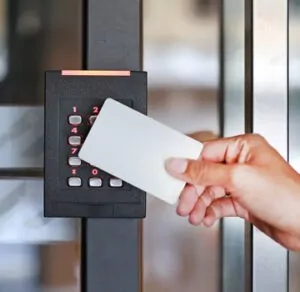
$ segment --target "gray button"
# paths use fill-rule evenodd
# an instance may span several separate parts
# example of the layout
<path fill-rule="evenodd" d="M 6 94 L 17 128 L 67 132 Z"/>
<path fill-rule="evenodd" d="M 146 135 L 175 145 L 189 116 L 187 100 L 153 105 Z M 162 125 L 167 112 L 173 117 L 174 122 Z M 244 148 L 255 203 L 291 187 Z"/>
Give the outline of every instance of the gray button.
<path fill-rule="evenodd" d="M 71 125 L 78 125 L 82 123 L 82 117 L 79 115 L 71 115 L 68 120 Z"/>
<path fill-rule="evenodd" d="M 78 146 L 81 145 L 81 137 L 79 136 L 70 136 L 68 140 L 70 145 L 74 146 Z"/>
<path fill-rule="evenodd" d="M 92 125 L 95 121 L 97 117 L 97 115 L 93 115 L 89 117 L 89 123 Z"/>
<path fill-rule="evenodd" d="M 70 166 L 79 166 L 81 165 L 81 161 L 80 158 L 76 157 L 69 157 L 68 162 Z"/>
<path fill-rule="evenodd" d="M 89 181 L 89 186 L 92 187 L 101 187 L 102 185 L 102 180 L 99 178 L 90 178 Z"/>
<path fill-rule="evenodd" d="M 113 187 L 122 187 L 123 185 L 123 181 L 119 179 L 115 178 L 111 178 L 113 179 L 110 179 L 110 186 Z"/>
<path fill-rule="evenodd" d="M 81 180 L 81 178 L 77 177 L 70 177 L 68 180 L 68 185 L 71 187 L 80 187 L 82 183 Z"/>

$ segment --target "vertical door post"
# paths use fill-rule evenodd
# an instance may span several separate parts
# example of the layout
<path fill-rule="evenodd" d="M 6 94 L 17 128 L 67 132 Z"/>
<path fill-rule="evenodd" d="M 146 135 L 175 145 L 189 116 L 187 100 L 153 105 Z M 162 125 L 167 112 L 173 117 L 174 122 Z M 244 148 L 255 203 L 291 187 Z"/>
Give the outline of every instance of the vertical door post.
<path fill-rule="evenodd" d="M 97 292 L 101 291 L 108 292 L 137 292 L 141 291 L 142 280 L 141 267 L 142 254 L 141 249 L 141 221 L 134 219 L 88 219 L 82 221 L 82 280 L 82 292 Z M 142 0 L 83 0 L 84 21 L 83 32 L 84 40 L 83 49 L 84 69 L 116 69 L 142 70 Z"/>

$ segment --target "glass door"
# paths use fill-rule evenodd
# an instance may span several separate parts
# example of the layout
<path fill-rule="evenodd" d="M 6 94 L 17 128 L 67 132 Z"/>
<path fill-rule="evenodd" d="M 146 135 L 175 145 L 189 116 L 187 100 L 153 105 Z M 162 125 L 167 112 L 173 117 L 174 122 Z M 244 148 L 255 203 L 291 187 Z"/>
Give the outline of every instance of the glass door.
<path fill-rule="evenodd" d="M 71 292 L 78 290 L 79 243 L 78 238 L 79 226 L 77 220 L 61 219 L 47 219 L 43 217 L 43 117 L 43 86 L 44 70 L 62 68 L 81 68 L 81 1 L 68 0 L 60 1 L 18 0 L 14 1 L 6 0 L 0 0 L 0 157 L 0 291 L 23 292 L 36 292 L 54 289 Z"/>
<path fill-rule="evenodd" d="M 253 104 L 253 132 L 262 134 L 281 154 L 284 158 L 288 159 L 288 1 L 276 0 L 272 2 L 272 9 L 270 9 L 270 4 L 268 0 L 258 1 L 252 1 L 253 31 L 253 78 L 252 82 Z M 254 292 L 266 291 L 283 292 L 288 291 L 288 252 L 283 248 L 274 242 L 255 228 L 252 229 L 252 265 L 253 287 Z"/>
<path fill-rule="evenodd" d="M 295 0 L 209 0 L 175 0 L 169 1 L 143 0 L 144 69 L 149 73 L 149 89 L 148 114 L 155 119 L 201 141 L 253 131 L 264 135 L 296 169 L 300 171 L 299 156 L 299 85 L 298 63 L 300 47 L 299 42 L 300 2 Z M 85 8 L 82 0 L 0 0 L 0 125 L 0 255 L 0 291 L 25 292 L 53 291 L 80 292 L 81 249 L 79 220 L 43 218 L 43 71 L 47 69 L 78 69 L 82 67 L 84 37 L 82 16 Z M 148 195 L 147 216 L 143 223 L 143 262 L 140 266 L 143 276 L 143 291 L 148 292 L 183 292 L 296 292 L 300 290 L 299 272 L 300 258 L 298 253 L 289 253 L 257 230 L 240 219 L 226 219 L 209 229 L 191 226 L 185 218 L 179 218 L 173 208 Z M 97 276 L 98 270 L 87 271 Z"/>
<path fill-rule="evenodd" d="M 289 125 L 289 160 L 293 167 L 300 173 L 300 142 L 299 138 L 300 124 L 300 79 L 299 68 L 300 56 L 299 52 L 300 46 L 299 30 L 300 24 L 300 2 L 297 0 L 290 0 L 289 3 L 289 71 L 289 115 L 288 119 Z M 289 252 L 289 292 L 296 292 L 300 290 L 300 281 L 299 277 L 300 267 L 300 254 L 295 252 Z"/>
<path fill-rule="evenodd" d="M 255 132 L 261 134 L 299 171 L 299 94 L 298 85 L 300 81 L 298 71 L 299 47 L 298 43 L 299 11 L 299 1 L 276 0 L 271 2 L 259 0 L 229 1 L 224 0 L 223 4 L 222 29 L 223 40 L 222 55 L 223 61 L 222 72 L 223 78 L 224 136 L 233 135 L 245 132 Z M 299 291 L 300 287 L 299 276 L 300 262 L 299 253 L 289 252 L 280 246 L 256 229 L 240 220 L 232 219 L 225 219 L 223 223 L 223 288 L 227 292 L 250 291 L 260 292 L 271 291 L 278 292 Z"/>
<path fill-rule="evenodd" d="M 246 8 L 245 1 L 235 0 L 227 1 L 221 1 L 220 37 L 220 75 L 221 79 L 220 88 L 220 97 L 221 132 L 224 137 L 238 135 L 245 132 L 246 107 L 245 102 L 245 84 L 246 78 L 245 73 L 245 43 L 246 39 L 245 26 L 245 18 Z M 246 279 L 247 269 L 249 261 L 246 245 L 248 239 L 245 235 L 248 233 L 247 226 L 243 220 L 235 218 L 225 218 L 222 222 L 222 291 L 227 292 L 248 292 L 247 287 L 249 287 L 249 279 Z"/>
<path fill-rule="evenodd" d="M 149 87 L 148 114 L 155 119 L 185 134 L 190 135 L 204 141 L 220 136 L 219 97 L 219 1 L 177 0 L 168 1 L 152 0 L 144 0 L 144 69 L 148 71 L 149 81 Z M 220 225 L 216 224 L 212 229 L 191 226 L 186 218 L 179 217 L 174 206 L 170 206 L 148 195 L 147 216 L 144 222 L 143 238 L 144 248 L 143 268 L 144 276 L 144 291 L 171 292 L 218 292 L 221 288 L 220 282 L 221 268 L 220 237 Z"/>

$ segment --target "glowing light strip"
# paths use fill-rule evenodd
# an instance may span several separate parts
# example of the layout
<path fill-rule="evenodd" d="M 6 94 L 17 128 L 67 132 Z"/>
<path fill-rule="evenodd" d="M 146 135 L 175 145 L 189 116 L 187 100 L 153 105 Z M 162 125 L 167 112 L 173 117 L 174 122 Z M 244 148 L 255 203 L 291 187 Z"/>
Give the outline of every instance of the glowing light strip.
<path fill-rule="evenodd" d="M 128 71 L 120 71 L 102 70 L 62 70 L 61 73 L 64 76 L 130 76 L 132 72 Z"/>

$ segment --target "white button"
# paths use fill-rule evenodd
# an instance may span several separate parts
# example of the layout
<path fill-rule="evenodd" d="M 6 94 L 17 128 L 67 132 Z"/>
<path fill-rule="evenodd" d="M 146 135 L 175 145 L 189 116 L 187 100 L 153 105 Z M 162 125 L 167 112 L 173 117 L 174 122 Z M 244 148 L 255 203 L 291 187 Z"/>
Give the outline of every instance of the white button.
<path fill-rule="evenodd" d="M 95 121 L 97 117 L 97 115 L 93 115 L 89 117 L 89 123 L 92 125 Z"/>
<path fill-rule="evenodd" d="M 68 162 L 70 166 L 79 166 L 81 165 L 81 161 L 80 158 L 76 157 L 69 157 Z"/>
<path fill-rule="evenodd" d="M 102 180 L 99 178 L 90 178 L 89 181 L 89 186 L 92 187 L 101 187 L 102 185 Z"/>
<path fill-rule="evenodd" d="M 114 178 L 112 179 L 110 179 L 110 186 L 113 187 L 122 187 L 123 185 L 123 184 L 122 180 Z"/>
<path fill-rule="evenodd" d="M 82 117 L 79 115 L 71 115 L 68 120 L 71 125 L 78 125 L 82 123 Z"/>
<path fill-rule="evenodd" d="M 81 137 L 79 136 L 70 136 L 68 140 L 70 145 L 74 146 L 78 146 L 81 145 Z"/>
<path fill-rule="evenodd" d="M 77 177 L 72 177 L 68 179 L 68 185 L 71 187 L 80 187 L 81 185 L 81 178 Z"/>

